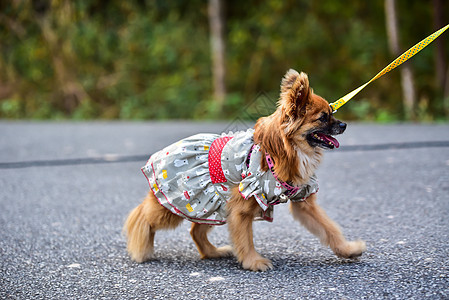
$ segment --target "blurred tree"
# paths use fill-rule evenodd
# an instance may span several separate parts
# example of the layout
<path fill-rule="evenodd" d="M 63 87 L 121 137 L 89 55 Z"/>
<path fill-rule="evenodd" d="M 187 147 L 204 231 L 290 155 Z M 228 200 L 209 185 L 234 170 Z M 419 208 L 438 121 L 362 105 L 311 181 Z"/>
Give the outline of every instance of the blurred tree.
<path fill-rule="evenodd" d="M 436 46 L 435 49 L 436 56 L 435 63 L 436 79 L 439 87 L 443 88 L 445 83 L 446 62 L 446 58 L 444 54 L 444 43 L 442 39 L 439 39 L 435 41 Z M 443 4 L 441 0 L 433 0 L 434 24 L 434 29 L 435 31 L 447 25 L 443 22 Z"/>
<path fill-rule="evenodd" d="M 443 95 L 444 107 L 447 117 L 449 117 L 449 67 L 447 64 L 447 59 L 445 53 L 445 45 L 443 39 L 439 39 L 435 41 L 436 45 L 435 50 L 435 61 L 436 81 L 438 88 L 443 91 Z M 444 19 L 444 13 L 443 4 L 442 0 L 433 0 L 434 27 L 435 31 L 445 26 Z"/>
<path fill-rule="evenodd" d="M 272 110 L 278 97 L 280 79 L 289 67 L 307 72 L 315 91 L 332 102 L 368 80 L 391 61 L 384 21 L 385 13 L 384 1 L 286 0 L 226 0 L 171 0 L 109 0 L 12 0 L 0 2 L 0 118 L 75 119 L 107 119 L 228 118 L 245 115 L 244 110 L 263 94 L 265 108 L 260 113 Z M 446 33 L 437 40 L 438 55 L 429 47 L 410 61 L 415 71 L 416 105 L 417 118 L 424 120 L 444 119 L 442 80 L 439 76 L 449 71 L 447 63 L 449 40 Z M 339 112 L 340 118 L 384 121 L 405 119 L 401 88 L 401 71 L 392 72 L 366 89 Z M 432 20 L 437 21 L 437 13 L 448 15 L 449 2 L 438 0 L 431 2 L 398 0 L 396 4 L 402 13 L 397 16 L 401 29 L 402 46 L 411 46 L 434 31 Z M 209 11 L 214 1 L 226 5 L 220 15 L 224 18 L 211 18 Z M 221 36 L 212 33 L 212 19 L 222 23 Z M 219 52 L 221 57 L 221 71 L 215 71 L 213 56 Z M 214 35 L 223 46 L 221 50 L 213 50 L 212 42 Z M 223 87 L 222 96 L 216 96 L 217 85 Z M 447 65 L 437 73 L 436 66 Z M 222 98 L 222 110 L 216 100 Z M 449 87 L 448 75 L 445 86 Z"/>
<path fill-rule="evenodd" d="M 208 11 L 210 27 L 210 38 L 212 62 L 212 69 L 214 92 L 214 98 L 217 103 L 216 109 L 220 111 L 222 110 L 224 101 L 226 96 L 226 91 L 225 78 L 226 74 L 225 59 L 225 50 L 224 27 L 225 20 L 224 19 L 222 0 L 209 0 L 209 6 Z"/>
<path fill-rule="evenodd" d="M 414 110 L 416 101 L 415 87 L 412 68 L 410 62 L 407 62 L 402 65 L 400 70 L 401 74 L 401 79 L 403 98 L 404 107 L 404 111 L 406 119 L 410 119 L 415 120 L 415 114 Z M 398 20 L 396 10 L 396 4 L 395 0 L 385 0 L 386 27 L 387 29 L 389 44 L 390 51 L 395 58 L 399 56 L 403 52 L 399 45 L 399 37 Z"/>
<path fill-rule="evenodd" d="M 35 19 L 41 30 L 43 39 L 51 56 L 51 62 L 55 75 L 57 84 L 54 88 L 56 92 L 61 92 L 61 99 L 63 102 L 63 111 L 69 115 L 73 113 L 78 106 L 82 105 L 84 101 L 90 101 L 89 97 L 83 87 L 78 81 L 76 75 L 73 71 L 74 67 L 69 65 L 77 60 L 74 56 L 73 50 L 65 35 L 58 34 L 57 30 L 67 31 L 74 21 L 74 13 L 71 1 L 66 0 L 64 1 L 55 1 L 48 9 L 44 9 L 41 5 L 36 5 L 36 3 L 43 3 L 43 1 L 35 1 Z M 58 28 L 54 30 L 53 26 Z"/>

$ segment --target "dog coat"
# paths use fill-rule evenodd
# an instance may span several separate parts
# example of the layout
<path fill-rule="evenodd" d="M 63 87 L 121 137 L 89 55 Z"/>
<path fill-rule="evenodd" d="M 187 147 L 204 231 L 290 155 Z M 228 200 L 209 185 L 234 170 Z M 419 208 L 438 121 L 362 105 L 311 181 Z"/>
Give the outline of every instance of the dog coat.
<path fill-rule="evenodd" d="M 148 181 L 151 189 L 161 205 L 167 208 L 173 213 L 193 222 L 214 225 L 225 224 L 227 215 L 226 206 L 227 201 L 231 196 L 231 189 L 237 186 L 242 196 L 246 199 L 254 196 L 261 208 L 261 214 L 255 219 L 273 220 L 273 205 L 290 201 L 302 201 L 318 190 L 318 183 L 314 174 L 308 183 L 296 188 L 293 194 L 285 187 L 285 183 L 279 181 L 271 171 L 262 171 L 260 164 L 263 153 L 258 145 L 254 145 L 253 138 L 254 130 L 250 129 L 246 131 L 227 135 L 205 134 L 198 134 L 184 139 L 167 147 L 152 155 L 142 170 Z"/>

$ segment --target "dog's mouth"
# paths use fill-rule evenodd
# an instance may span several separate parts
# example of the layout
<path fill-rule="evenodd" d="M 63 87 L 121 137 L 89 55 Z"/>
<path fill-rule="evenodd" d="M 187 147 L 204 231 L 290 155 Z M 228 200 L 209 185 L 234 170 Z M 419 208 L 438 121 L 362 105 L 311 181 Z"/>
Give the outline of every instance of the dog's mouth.
<path fill-rule="evenodd" d="M 317 146 L 326 149 L 330 149 L 339 148 L 339 144 L 338 140 L 333 137 L 322 132 L 313 132 L 307 135 L 307 139 L 310 145 L 315 147 Z"/>

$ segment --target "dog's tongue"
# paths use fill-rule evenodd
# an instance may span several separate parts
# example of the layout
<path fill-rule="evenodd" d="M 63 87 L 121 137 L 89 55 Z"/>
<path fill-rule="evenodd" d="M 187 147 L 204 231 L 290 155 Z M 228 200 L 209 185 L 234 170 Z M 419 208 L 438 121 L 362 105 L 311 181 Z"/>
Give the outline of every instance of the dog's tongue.
<path fill-rule="evenodd" d="M 319 137 L 324 140 L 324 141 L 329 143 L 329 142 L 333 144 L 336 147 L 334 148 L 339 148 L 339 142 L 334 137 L 323 134 L 322 133 L 318 133 Z"/>

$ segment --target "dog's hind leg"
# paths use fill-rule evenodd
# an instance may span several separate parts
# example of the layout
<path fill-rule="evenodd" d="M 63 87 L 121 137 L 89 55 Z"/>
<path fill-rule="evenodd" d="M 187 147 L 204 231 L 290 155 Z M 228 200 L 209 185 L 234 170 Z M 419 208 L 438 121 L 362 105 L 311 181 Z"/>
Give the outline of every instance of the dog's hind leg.
<path fill-rule="evenodd" d="M 244 269 L 248 269 L 254 271 L 265 271 L 272 268 L 272 264 L 270 260 L 261 256 L 254 248 L 252 223 L 256 212 L 261 208 L 253 197 L 249 199 L 244 199 L 239 193 L 234 191 L 233 196 L 228 203 L 228 226 L 233 244 L 235 254 Z"/>
<path fill-rule="evenodd" d="M 172 213 L 167 209 L 160 205 L 152 192 L 150 191 L 144 201 L 130 213 L 125 223 L 123 230 L 126 234 L 128 243 L 127 248 L 128 252 L 133 260 L 137 262 L 145 262 L 153 257 L 154 240 L 155 232 L 161 229 L 175 229 L 182 221 L 184 219 Z"/>
<path fill-rule="evenodd" d="M 310 232 L 319 237 L 323 244 L 330 247 L 337 256 L 345 258 L 355 258 L 361 255 L 366 250 L 366 246 L 365 242 L 361 240 L 353 241 L 347 241 L 343 235 L 338 225 L 328 217 L 324 211 L 316 202 L 316 195 L 314 194 L 305 201 L 301 202 L 291 202 L 290 207 L 291 212 L 294 218 L 300 221 L 302 225 L 306 227 Z"/>
<path fill-rule="evenodd" d="M 192 223 L 192 225 L 190 233 L 195 244 L 200 254 L 201 259 L 212 258 L 216 258 L 228 256 L 232 255 L 232 246 L 225 246 L 217 248 L 211 244 L 207 237 L 208 232 L 212 229 L 213 226 L 204 224 Z"/>

